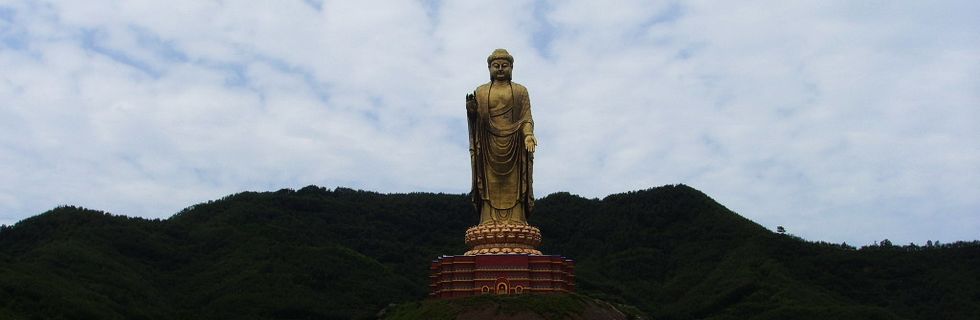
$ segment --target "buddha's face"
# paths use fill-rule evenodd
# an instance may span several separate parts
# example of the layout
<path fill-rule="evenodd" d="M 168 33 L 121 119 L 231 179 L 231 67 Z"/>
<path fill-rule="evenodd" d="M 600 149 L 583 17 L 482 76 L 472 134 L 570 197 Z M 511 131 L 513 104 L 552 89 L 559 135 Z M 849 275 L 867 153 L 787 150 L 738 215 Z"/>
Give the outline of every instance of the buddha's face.
<path fill-rule="evenodd" d="M 489 68 L 491 79 L 496 80 L 511 80 L 512 70 L 512 65 L 509 61 L 502 59 L 497 59 L 490 62 Z"/>

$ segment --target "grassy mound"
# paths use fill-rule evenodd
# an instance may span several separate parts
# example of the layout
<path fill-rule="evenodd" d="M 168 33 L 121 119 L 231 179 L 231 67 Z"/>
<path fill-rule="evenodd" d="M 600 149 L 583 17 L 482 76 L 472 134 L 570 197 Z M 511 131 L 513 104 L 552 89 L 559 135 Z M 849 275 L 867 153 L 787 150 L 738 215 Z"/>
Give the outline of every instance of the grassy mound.
<path fill-rule="evenodd" d="M 383 319 L 389 320 L 438 319 L 452 320 L 487 319 L 527 320 L 576 319 L 648 319 L 637 308 L 625 305 L 618 305 L 576 294 L 538 294 L 536 295 L 486 295 L 473 297 L 441 300 L 428 300 L 392 306 L 383 311 Z"/>

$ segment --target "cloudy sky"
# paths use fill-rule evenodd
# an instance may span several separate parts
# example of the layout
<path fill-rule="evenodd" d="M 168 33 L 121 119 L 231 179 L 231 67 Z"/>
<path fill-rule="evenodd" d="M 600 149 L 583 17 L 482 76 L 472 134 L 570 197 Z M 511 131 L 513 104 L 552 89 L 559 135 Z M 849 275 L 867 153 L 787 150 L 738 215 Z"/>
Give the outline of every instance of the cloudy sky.
<path fill-rule="evenodd" d="M 190 205 L 243 191 L 268 191 L 314 184 L 331 188 L 341 186 L 384 192 L 469 192 L 464 96 L 488 79 L 485 58 L 496 47 L 506 48 L 516 57 L 514 79 L 529 87 L 539 143 L 534 172 L 538 197 L 562 190 L 592 198 L 679 182 L 697 188 L 733 210 L 773 230 L 777 224 L 806 239 L 863 245 L 886 238 L 898 243 L 979 239 L 980 227 L 980 2 L 976 1 L 501 1 L 103 1 L 0 0 L 0 223 L 8 225 L 59 205 L 71 204 L 132 216 L 165 218 Z"/>

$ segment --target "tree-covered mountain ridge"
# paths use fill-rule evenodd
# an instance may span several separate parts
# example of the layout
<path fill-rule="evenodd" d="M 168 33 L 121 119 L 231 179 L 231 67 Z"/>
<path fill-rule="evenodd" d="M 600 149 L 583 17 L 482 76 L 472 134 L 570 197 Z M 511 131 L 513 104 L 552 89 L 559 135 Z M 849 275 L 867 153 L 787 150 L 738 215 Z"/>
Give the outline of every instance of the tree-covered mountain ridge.
<path fill-rule="evenodd" d="M 243 192 L 190 207 L 163 221 L 113 215 L 77 207 L 60 207 L 0 229 L 0 319 L 336 319 L 371 318 L 386 305 L 422 300 L 427 294 L 428 262 L 441 255 L 465 252 L 462 236 L 466 228 L 478 222 L 466 195 L 422 193 L 386 194 L 342 188 L 331 189 L 310 186 L 297 190 L 284 189 L 274 192 Z M 538 200 L 530 223 L 541 228 L 544 238 L 541 251 L 575 259 L 579 293 L 606 301 L 634 306 L 654 319 L 980 319 L 980 245 L 975 241 L 928 247 L 879 245 L 857 249 L 844 245 L 809 242 L 792 236 L 776 234 L 722 206 L 703 193 L 685 185 L 671 185 L 591 199 L 558 192 Z"/>

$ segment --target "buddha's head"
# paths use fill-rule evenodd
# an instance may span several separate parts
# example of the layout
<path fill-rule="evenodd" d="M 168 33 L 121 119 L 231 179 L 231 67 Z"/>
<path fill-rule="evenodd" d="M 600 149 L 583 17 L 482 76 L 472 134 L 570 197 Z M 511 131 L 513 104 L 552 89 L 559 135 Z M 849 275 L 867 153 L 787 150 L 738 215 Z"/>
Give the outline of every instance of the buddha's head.
<path fill-rule="evenodd" d="M 487 59 L 491 80 L 504 80 L 508 81 L 512 79 L 513 57 L 504 49 L 495 49 Z"/>

